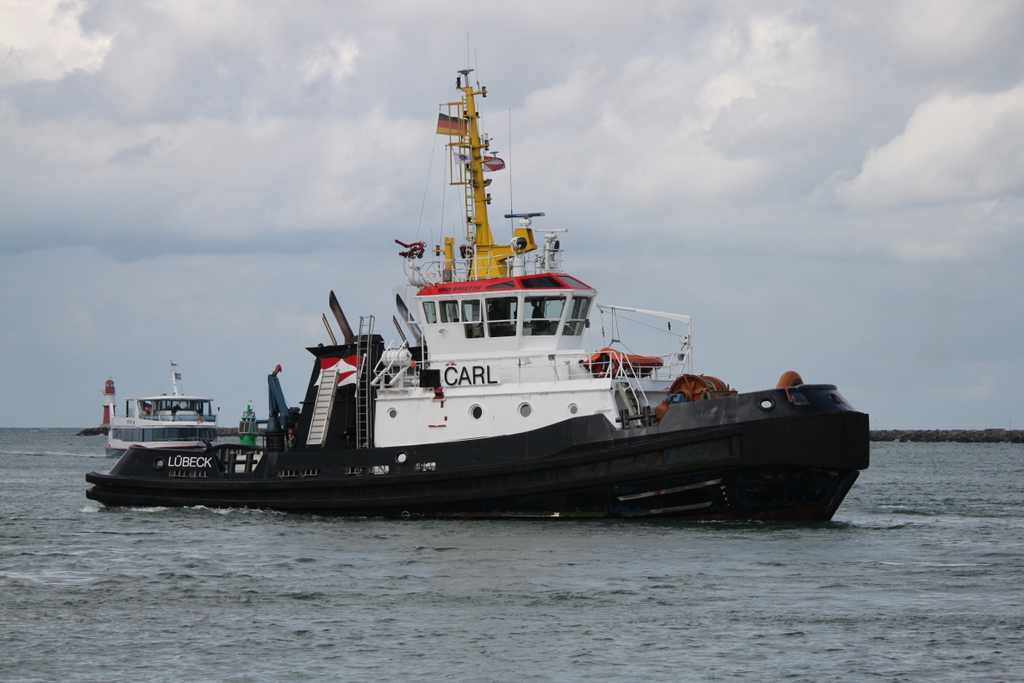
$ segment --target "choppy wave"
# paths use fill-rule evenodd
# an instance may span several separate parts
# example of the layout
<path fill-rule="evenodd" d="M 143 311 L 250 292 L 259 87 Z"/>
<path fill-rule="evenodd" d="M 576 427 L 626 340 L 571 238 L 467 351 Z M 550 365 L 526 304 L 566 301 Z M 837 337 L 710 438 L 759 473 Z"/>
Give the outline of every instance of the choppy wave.
<path fill-rule="evenodd" d="M 831 522 L 811 524 L 391 521 L 206 508 L 103 508 L 84 499 L 84 473 L 94 466 L 65 446 L 65 433 L 35 447 L 55 454 L 28 458 L 0 430 L 0 610 L 5 626 L 3 680 L 267 681 L 412 680 L 526 681 L 676 680 L 909 681 L 1013 680 L 1024 664 L 1024 511 L 1016 500 L 1024 486 L 1020 449 L 923 448 L 919 445 L 884 444 Z"/>

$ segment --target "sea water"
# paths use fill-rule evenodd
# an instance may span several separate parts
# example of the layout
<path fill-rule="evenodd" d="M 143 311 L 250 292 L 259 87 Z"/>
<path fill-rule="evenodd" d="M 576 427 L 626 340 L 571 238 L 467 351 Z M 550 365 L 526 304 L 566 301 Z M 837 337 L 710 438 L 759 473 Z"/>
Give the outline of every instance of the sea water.
<path fill-rule="evenodd" d="M 85 472 L 110 469 L 101 437 L 76 437 L 73 430 L 0 429 L 0 681 L 26 681 L 499 681 L 1003 681 L 1024 679 L 1024 445 L 875 444 L 870 464 L 830 523 L 787 524 L 584 521 L 391 521 L 201 508 L 107 509 L 85 498 Z"/>

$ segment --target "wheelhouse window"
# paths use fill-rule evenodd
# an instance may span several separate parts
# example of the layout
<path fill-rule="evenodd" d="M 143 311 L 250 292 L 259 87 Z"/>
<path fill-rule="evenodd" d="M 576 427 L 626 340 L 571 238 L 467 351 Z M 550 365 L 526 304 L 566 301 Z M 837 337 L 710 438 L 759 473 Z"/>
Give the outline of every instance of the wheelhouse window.
<path fill-rule="evenodd" d="M 442 323 L 455 323 L 459 322 L 459 302 L 452 300 L 440 301 L 440 318 Z"/>
<path fill-rule="evenodd" d="M 565 285 L 554 277 L 548 276 L 534 276 L 536 277 L 523 278 L 519 281 L 524 289 L 565 289 Z"/>
<path fill-rule="evenodd" d="M 585 327 L 591 299 L 587 297 L 574 297 L 572 301 L 567 319 L 563 329 L 563 334 L 569 336 L 582 336 Z"/>
<path fill-rule="evenodd" d="M 548 296 L 548 297 L 525 297 L 523 335 L 542 336 L 552 336 L 557 334 L 559 325 L 566 302 L 565 297 Z"/>
<path fill-rule="evenodd" d="M 487 332 L 489 337 L 502 337 L 515 336 L 516 332 L 518 313 L 518 299 L 514 297 L 494 297 L 486 299 Z"/>
<path fill-rule="evenodd" d="M 575 278 L 565 275 L 560 275 L 561 279 L 567 284 L 572 287 L 578 289 L 592 289 L 588 286 Z"/>
<path fill-rule="evenodd" d="M 465 333 L 466 338 L 484 338 L 484 332 L 481 313 L 481 303 L 479 299 L 462 300 L 462 319 L 464 323 Z"/>
<path fill-rule="evenodd" d="M 424 319 L 427 324 L 436 324 L 437 321 L 436 306 L 435 302 L 429 301 L 424 301 L 422 304 Z"/>

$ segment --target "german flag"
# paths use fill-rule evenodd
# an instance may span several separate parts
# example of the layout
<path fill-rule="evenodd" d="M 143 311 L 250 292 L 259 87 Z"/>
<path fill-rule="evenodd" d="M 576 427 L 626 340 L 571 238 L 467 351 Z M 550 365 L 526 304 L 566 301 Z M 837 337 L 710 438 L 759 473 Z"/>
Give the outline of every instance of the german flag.
<path fill-rule="evenodd" d="M 436 134 L 454 136 L 460 136 L 468 134 L 468 124 L 467 120 L 449 116 L 444 114 L 439 114 Z"/>

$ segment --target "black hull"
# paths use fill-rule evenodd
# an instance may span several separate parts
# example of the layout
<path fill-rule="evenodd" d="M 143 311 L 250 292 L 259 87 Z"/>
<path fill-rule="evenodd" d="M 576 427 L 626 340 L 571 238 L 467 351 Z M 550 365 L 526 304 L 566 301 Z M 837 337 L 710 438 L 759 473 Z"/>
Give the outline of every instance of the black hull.
<path fill-rule="evenodd" d="M 241 477 L 228 472 L 216 449 L 208 456 L 217 467 L 201 470 L 154 469 L 154 452 L 130 450 L 109 474 L 89 473 L 87 497 L 108 505 L 242 507 L 352 516 L 396 518 L 620 518 L 705 520 L 829 521 L 859 474 L 868 464 L 868 415 L 847 409 L 659 433 L 657 429 L 602 434 L 601 418 L 580 418 L 530 434 L 416 448 L 267 453 L 259 464 Z M 392 461 L 399 451 L 438 463 L 437 471 L 413 471 L 397 466 L 386 474 L 372 474 L 352 465 L 359 460 Z"/>

